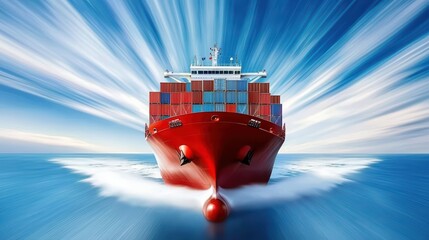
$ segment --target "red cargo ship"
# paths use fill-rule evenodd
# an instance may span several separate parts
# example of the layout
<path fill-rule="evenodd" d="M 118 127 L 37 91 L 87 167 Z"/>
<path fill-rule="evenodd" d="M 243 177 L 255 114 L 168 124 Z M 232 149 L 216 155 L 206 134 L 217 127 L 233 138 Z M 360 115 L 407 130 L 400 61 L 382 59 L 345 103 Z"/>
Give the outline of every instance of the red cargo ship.
<path fill-rule="evenodd" d="M 168 184 L 181 185 L 199 189 L 206 189 L 213 188 L 214 192 L 211 198 L 204 204 L 203 212 L 206 218 L 211 221 L 221 221 L 225 219 L 230 211 L 228 205 L 219 193 L 220 188 L 235 188 L 243 185 L 267 183 L 270 177 L 275 158 L 285 138 L 285 128 L 282 124 L 282 108 L 280 102 L 280 96 L 270 95 L 269 88 L 269 83 L 255 83 L 258 79 L 267 77 L 265 71 L 254 73 L 242 73 L 240 65 L 231 58 L 230 64 L 221 66 L 216 63 L 220 52 L 216 45 L 212 49 L 211 58 L 212 65 L 204 65 L 204 60 L 199 63 L 194 59 L 190 73 L 181 73 L 165 72 L 164 76 L 178 81 L 161 83 L 161 92 L 150 92 L 150 124 L 146 129 L 146 139 L 153 148 L 163 180 Z M 180 82 L 185 78 L 189 82 Z"/>

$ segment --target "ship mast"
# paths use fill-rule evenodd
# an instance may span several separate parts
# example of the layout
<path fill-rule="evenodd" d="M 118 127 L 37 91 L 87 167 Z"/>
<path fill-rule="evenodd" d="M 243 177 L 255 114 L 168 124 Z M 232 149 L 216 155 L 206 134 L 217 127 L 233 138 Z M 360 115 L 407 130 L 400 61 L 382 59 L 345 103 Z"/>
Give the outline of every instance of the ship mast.
<path fill-rule="evenodd" d="M 213 52 L 209 54 L 211 55 L 210 59 L 212 62 L 212 66 L 217 66 L 218 55 L 220 55 L 220 50 L 222 50 L 217 47 L 217 44 L 215 44 L 213 48 L 211 48 L 209 49 Z"/>
<path fill-rule="evenodd" d="M 192 80 L 202 80 L 222 78 L 234 80 L 238 80 L 244 78 L 248 78 L 250 82 L 255 82 L 262 78 L 266 78 L 268 73 L 264 70 L 257 72 L 253 72 L 245 73 L 241 72 L 241 66 L 238 61 L 236 56 L 236 63 L 233 63 L 234 58 L 231 57 L 229 65 L 222 64 L 218 65 L 219 56 L 221 55 L 221 48 L 218 48 L 216 43 L 214 47 L 210 48 L 211 52 L 210 55 L 211 65 L 198 64 L 195 56 L 193 62 L 190 67 L 192 72 L 178 72 L 178 73 L 167 70 L 163 73 L 165 78 L 170 78 L 178 82 L 183 82 L 184 78 L 188 83 Z M 205 57 L 202 58 L 204 61 Z"/>

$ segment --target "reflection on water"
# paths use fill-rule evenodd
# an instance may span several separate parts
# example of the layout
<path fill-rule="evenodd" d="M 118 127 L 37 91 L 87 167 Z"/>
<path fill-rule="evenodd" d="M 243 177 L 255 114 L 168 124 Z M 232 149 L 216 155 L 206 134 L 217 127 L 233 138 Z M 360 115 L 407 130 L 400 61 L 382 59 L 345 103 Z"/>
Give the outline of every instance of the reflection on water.
<path fill-rule="evenodd" d="M 230 239 L 244 238 L 275 239 L 402 239 L 406 238 L 427 239 L 429 232 L 426 227 L 429 223 L 425 216 L 429 215 L 428 165 L 429 155 L 346 156 L 281 155 L 277 158 L 270 183 L 266 186 L 250 186 L 222 192 L 232 206 L 232 212 L 227 221 L 220 224 L 207 223 L 201 212 L 201 206 L 211 192 L 167 186 L 162 183 L 153 155 L 0 155 L 0 239 L 57 239 L 61 238 L 74 239 Z"/>

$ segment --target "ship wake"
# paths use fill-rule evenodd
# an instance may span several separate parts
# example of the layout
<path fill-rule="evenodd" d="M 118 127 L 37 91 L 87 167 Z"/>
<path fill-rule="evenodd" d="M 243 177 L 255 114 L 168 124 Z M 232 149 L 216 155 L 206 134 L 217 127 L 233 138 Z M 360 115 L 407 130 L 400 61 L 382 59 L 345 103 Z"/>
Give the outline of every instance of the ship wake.
<path fill-rule="evenodd" d="M 319 158 L 317 159 L 309 159 L 297 161 L 293 161 L 281 166 L 274 167 L 271 182 L 267 185 L 252 185 L 232 190 L 223 189 L 223 195 L 230 205 L 233 210 L 237 210 L 253 208 L 261 208 L 286 201 L 295 200 L 302 197 L 319 195 L 347 182 L 352 182 L 349 178 L 352 174 L 357 173 L 380 160 L 373 158 Z"/>
<path fill-rule="evenodd" d="M 102 158 L 56 158 L 51 161 L 86 177 L 82 182 L 86 182 L 99 189 L 101 197 L 114 197 L 123 202 L 135 205 L 150 206 L 158 205 L 178 207 L 201 211 L 205 201 L 212 195 L 212 189 L 204 190 L 196 190 L 184 187 L 168 186 L 163 183 L 157 165 L 152 163 L 144 163 L 124 159 Z M 373 158 L 330 158 L 322 159 L 309 159 L 289 162 L 285 164 L 278 164 L 274 167 L 271 182 L 267 185 L 255 185 L 247 186 L 236 189 L 223 189 L 219 191 L 234 211 L 255 208 L 263 208 L 275 204 L 295 200 L 302 197 L 319 195 L 329 191 L 342 184 L 350 181 L 350 176 L 368 167 L 380 160 Z"/>
<path fill-rule="evenodd" d="M 184 187 L 168 186 L 163 184 L 159 170 L 156 164 L 140 163 L 142 162 L 121 159 L 105 158 L 57 158 L 50 161 L 61 165 L 65 168 L 69 169 L 76 173 L 86 176 L 82 181 L 90 184 L 100 190 L 100 195 L 106 197 L 114 197 L 123 202 L 135 205 L 150 206 L 160 205 L 194 209 L 200 211 L 205 201 L 212 194 L 212 189 L 204 190 L 196 190 Z"/>

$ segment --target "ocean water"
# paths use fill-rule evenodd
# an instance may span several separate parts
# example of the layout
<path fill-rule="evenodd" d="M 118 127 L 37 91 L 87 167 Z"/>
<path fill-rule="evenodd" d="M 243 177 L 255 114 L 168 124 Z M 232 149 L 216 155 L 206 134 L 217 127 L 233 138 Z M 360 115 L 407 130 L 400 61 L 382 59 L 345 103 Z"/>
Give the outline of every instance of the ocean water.
<path fill-rule="evenodd" d="M 278 155 L 270 183 L 265 186 L 249 186 L 232 190 L 223 190 L 222 193 L 232 206 L 232 211 L 227 221 L 218 224 L 207 222 L 201 212 L 201 206 L 211 192 L 164 185 L 161 178 L 153 155 L 93 154 L 1 154 L 0 159 L 0 239 L 429 239 L 429 155 L 294 155 L 284 154 Z"/>

